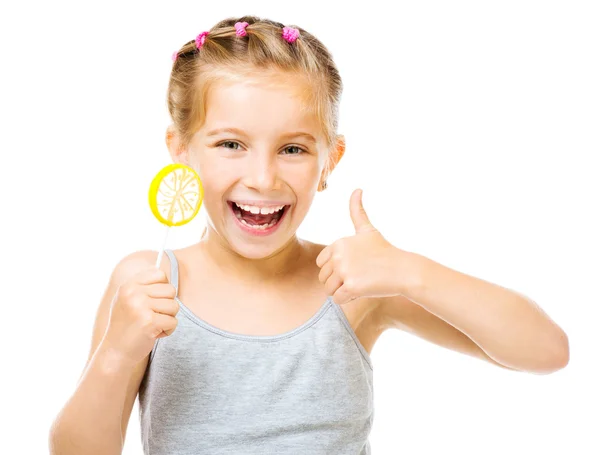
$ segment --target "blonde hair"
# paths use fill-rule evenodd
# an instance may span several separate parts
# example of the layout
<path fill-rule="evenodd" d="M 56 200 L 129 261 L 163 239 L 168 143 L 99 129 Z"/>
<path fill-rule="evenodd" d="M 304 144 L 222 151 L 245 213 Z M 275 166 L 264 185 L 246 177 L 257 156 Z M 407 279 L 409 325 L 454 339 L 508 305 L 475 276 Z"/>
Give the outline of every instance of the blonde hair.
<path fill-rule="evenodd" d="M 195 40 L 189 41 L 179 50 L 171 72 L 168 88 L 167 103 L 174 129 L 183 147 L 188 145 L 193 135 L 204 123 L 206 108 L 206 96 L 212 83 L 225 78 L 229 80 L 242 79 L 247 76 L 258 77 L 257 69 L 278 70 L 291 75 L 305 77 L 310 89 L 305 92 L 303 97 L 306 101 L 306 109 L 314 113 L 317 117 L 329 149 L 335 146 L 336 141 L 342 85 L 341 78 L 330 53 L 320 41 L 302 28 L 293 25 L 301 33 L 294 43 L 289 43 L 282 36 L 283 24 L 254 16 L 244 16 L 239 18 L 229 18 L 221 21 L 211 28 L 201 48 L 197 49 Z M 236 36 L 235 22 L 247 22 L 246 37 Z"/>

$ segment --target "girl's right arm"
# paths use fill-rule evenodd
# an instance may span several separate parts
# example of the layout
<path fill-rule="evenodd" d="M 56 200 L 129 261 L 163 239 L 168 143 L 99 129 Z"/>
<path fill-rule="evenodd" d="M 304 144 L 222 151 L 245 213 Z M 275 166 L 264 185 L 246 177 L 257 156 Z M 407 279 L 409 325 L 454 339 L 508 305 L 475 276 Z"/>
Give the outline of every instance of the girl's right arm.
<path fill-rule="evenodd" d="M 89 358 L 75 391 L 53 422 L 49 437 L 50 455 L 90 454 L 121 455 L 128 423 L 141 381 L 144 375 L 150 353 L 157 338 L 170 335 L 176 329 L 178 305 L 174 299 L 176 290 L 168 283 L 166 272 L 153 266 L 157 253 L 150 251 L 140 251 L 127 256 L 115 268 L 98 309 L 95 321 Z"/>

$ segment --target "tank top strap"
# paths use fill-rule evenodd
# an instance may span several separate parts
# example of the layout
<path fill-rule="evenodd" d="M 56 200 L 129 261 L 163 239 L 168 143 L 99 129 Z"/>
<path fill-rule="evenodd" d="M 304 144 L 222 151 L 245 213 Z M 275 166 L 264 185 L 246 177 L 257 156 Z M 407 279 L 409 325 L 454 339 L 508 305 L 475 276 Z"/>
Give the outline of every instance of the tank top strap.
<path fill-rule="evenodd" d="M 176 291 L 176 298 L 178 295 L 179 276 L 178 269 L 178 262 L 172 250 L 168 249 L 163 250 L 169 258 L 170 262 L 170 278 L 169 280 L 170 284 L 174 286 Z"/>

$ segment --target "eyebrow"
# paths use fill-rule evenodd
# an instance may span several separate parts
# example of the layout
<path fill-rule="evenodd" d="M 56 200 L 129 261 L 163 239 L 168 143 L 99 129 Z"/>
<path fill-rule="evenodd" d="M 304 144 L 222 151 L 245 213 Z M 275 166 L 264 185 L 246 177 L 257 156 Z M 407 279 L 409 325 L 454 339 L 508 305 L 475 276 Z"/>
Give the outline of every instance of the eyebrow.
<path fill-rule="evenodd" d="M 215 136 L 222 133 L 228 133 L 237 134 L 241 136 L 247 136 L 245 132 L 239 129 L 231 127 L 226 128 L 220 128 L 212 130 L 207 133 L 207 137 Z M 301 131 L 296 132 L 292 132 L 285 134 L 281 136 L 282 138 L 303 137 L 314 144 L 316 144 L 316 140 L 311 134 Z"/>

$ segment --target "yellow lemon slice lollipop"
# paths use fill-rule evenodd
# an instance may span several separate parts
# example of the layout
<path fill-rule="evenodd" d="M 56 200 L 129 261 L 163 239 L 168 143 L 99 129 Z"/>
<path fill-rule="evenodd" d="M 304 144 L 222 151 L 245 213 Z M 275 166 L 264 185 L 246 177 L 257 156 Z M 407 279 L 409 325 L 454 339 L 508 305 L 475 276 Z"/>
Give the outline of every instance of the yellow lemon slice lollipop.
<path fill-rule="evenodd" d="M 203 188 L 198 174 L 190 167 L 179 163 L 175 163 L 164 167 L 154 178 L 150 186 L 149 195 L 149 204 L 153 214 L 161 223 L 170 227 L 184 225 L 193 219 L 199 211 L 203 198 Z"/>
<path fill-rule="evenodd" d="M 151 183 L 149 191 L 149 204 L 152 212 L 158 221 L 167 226 L 167 232 L 155 266 L 159 266 L 170 227 L 183 225 L 191 221 L 197 214 L 201 206 L 204 194 L 202 185 L 198 174 L 189 166 L 179 163 L 175 163 L 166 166 L 155 176 Z"/>

